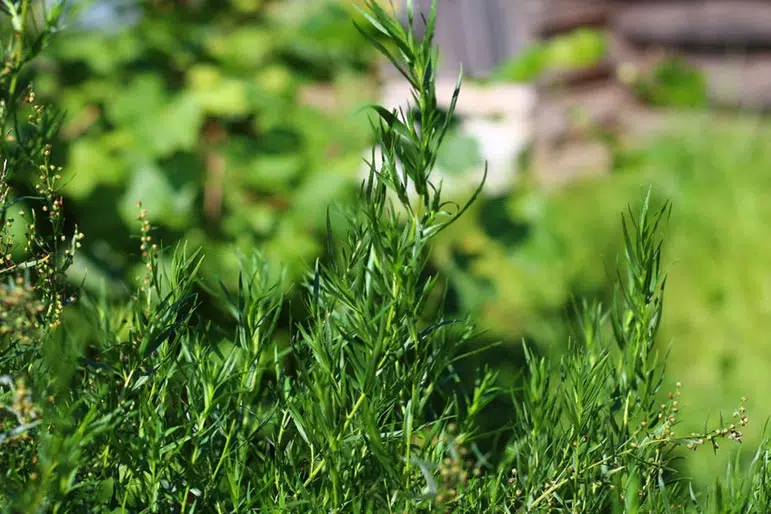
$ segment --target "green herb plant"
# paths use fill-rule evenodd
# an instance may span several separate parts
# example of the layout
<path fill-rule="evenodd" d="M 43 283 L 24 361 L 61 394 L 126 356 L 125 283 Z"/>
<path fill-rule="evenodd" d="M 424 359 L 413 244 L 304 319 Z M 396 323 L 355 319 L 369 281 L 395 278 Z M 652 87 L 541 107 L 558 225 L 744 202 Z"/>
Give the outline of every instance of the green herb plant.
<path fill-rule="evenodd" d="M 447 319 L 429 303 L 440 282 L 426 267 L 431 240 L 461 216 L 477 195 L 461 206 L 445 202 L 430 173 L 448 126 L 436 106 L 434 71 L 438 54 L 432 43 L 437 3 L 426 20 L 426 38 L 414 40 L 412 4 L 408 3 L 409 27 L 403 27 L 379 4 L 367 1 L 364 18 L 379 35 L 369 41 L 386 54 L 413 87 L 413 108 L 408 114 L 373 106 L 372 129 L 381 153 L 371 159 L 358 203 L 327 217 L 327 259 L 316 263 L 297 287 L 309 315 L 294 321 L 288 344 L 275 336 L 286 290 L 269 272 L 269 264 L 257 250 L 242 257 L 237 288 L 220 287 L 217 297 L 234 322 L 208 318 L 198 308 L 202 253 L 181 245 L 171 251 L 163 248 L 141 203 L 138 208 L 139 249 L 145 272 L 127 303 L 88 293 L 70 307 L 63 275 L 82 236 L 76 229 L 71 237 L 59 214 L 57 169 L 50 170 L 48 138 L 55 130 L 50 107 L 35 105 L 32 93 L 15 90 L 30 34 L 23 14 L 30 4 L 3 3 L 21 21 L 5 48 L 12 64 L 2 79 L 6 136 L 3 145 L 2 215 L 3 267 L 0 400 L 0 508 L 5 512 L 451 512 L 455 513 L 542 512 L 766 512 L 771 507 L 768 446 L 761 447 L 748 472 L 735 467 L 712 491 L 694 492 L 672 467 L 672 451 L 739 439 L 748 415 L 740 406 L 731 422 L 684 438 L 675 433 L 681 393 L 674 391 L 659 401 L 663 370 L 653 341 L 663 310 L 664 277 L 658 228 L 669 208 L 654 211 L 649 197 L 637 217 L 625 217 L 626 253 L 615 302 L 609 311 L 588 302 L 569 352 L 554 366 L 526 346 L 527 364 L 520 386 L 508 392 L 497 385 L 495 371 L 481 370 L 473 384 L 462 383 L 455 369 L 473 350 L 474 327 L 469 319 Z M 480 415 L 498 395 L 512 395 L 516 409 L 495 452 L 481 451 Z M 12 179 L 32 166 L 41 185 L 25 216 L 47 227 L 24 232 L 20 240 L 10 216 L 16 201 Z M 51 15 L 42 33 L 55 31 L 56 16 Z M 74 308 L 81 314 L 70 320 L 65 314 Z"/>

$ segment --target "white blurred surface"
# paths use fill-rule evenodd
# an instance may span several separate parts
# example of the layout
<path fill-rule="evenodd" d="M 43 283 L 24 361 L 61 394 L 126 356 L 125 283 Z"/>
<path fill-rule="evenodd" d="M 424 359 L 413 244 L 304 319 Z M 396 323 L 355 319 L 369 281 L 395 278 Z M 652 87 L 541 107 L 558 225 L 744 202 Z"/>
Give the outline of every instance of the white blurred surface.
<path fill-rule="evenodd" d="M 461 133 L 476 140 L 481 156 L 488 164 L 488 175 L 483 194 L 490 196 L 498 196 L 508 193 L 516 183 L 518 158 L 532 140 L 536 99 L 535 87 L 528 85 L 496 85 L 484 86 L 466 82 L 462 86 L 455 113 L 459 119 Z M 448 173 L 439 168 L 435 169 L 432 177 L 435 182 L 442 180 L 445 193 L 451 195 L 472 189 L 481 181 L 484 171 L 484 164 L 461 174 Z M 406 109 L 411 99 L 409 84 L 403 80 L 393 80 L 383 85 L 381 100 L 384 106 L 390 109 Z M 437 100 L 440 107 L 445 109 L 449 107 L 455 87 L 455 81 L 441 80 L 437 84 Z"/>

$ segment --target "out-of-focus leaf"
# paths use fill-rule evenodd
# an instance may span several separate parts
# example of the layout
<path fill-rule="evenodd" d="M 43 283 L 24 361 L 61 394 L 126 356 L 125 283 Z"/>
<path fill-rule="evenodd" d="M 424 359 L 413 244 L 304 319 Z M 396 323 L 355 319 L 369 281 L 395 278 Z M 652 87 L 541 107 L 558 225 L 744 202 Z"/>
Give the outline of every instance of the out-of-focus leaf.
<path fill-rule="evenodd" d="M 549 65 L 555 68 L 577 68 L 593 66 L 602 59 L 606 51 L 606 45 L 604 35 L 594 30 L 586 29 L 578 29 L 570 33 L 555 38 L 548 43 L 548 53 Z"/>
<path fill-rule="evenodd" d="M 474 137 L 464 134 L 458 131 L 452 131 L 447 134 L 444 144 L 439 150 L 437 157 L 437 164 L 442 170 L 452 174 L 461 174 L 479 166 L 483 164 L 484 160 L 480 152 L 479 143 Z"/>
<path fill-rule="evenodd" d="M 243 12 L 250 13 L 257 12 L 264 5 L 264 0 L 229 0 L 230 4 L 237 10 Z"/>
<path fill-rule="evenodd" d="M 517 82 L 529 82 L 537 79 L 545 72 L 556 69 L 571 69 L 595 66 L 606 55 L 607 45 L 604 34 L 595 30 L 582 28 L 561 35 L 544 42 L 538 42 L 528 47 L 512 58 L 504 62 L 492 75 L 492 80 L 497 80 Z"/>
<path fill-rule="evenodd" d="M 69 159 L 68 166 L 74 172 L 65 183 L 65 192 L 73 198 L 82 199 L 89 195 L 98 184 L 118 184 L 124 177 L 125 169 L 122 162 L 105 148 L 104 137 L 91 138 L 83 137 L 72 143 L 69 152 Z"/>
<path fill-rule="evenodd" d="M 108 76 L 114 73 L 123 65 L 141 55 L 143 49 L 139 40 L 130 33 L 118 34 L 107 37 L 103 34 L 98 32 L 90 33 L 75 33 L 69 34 L 64 31 L 65 37 L 53 47 L 55 56 L 68 61 L 85 62 L 94 73 L 104 76 Z"/>
<path fill-rule="evenodd" d="M 708 102 L 708 96 L 706 79 L 701 71 L 683 60 L 674 58 L 666 59 L 659 63 L 649 75 L 643 78 L 636 86 L 637 94 L 655 106 L 688 108 L 705 107 Z"/>
<path fill-rule="evenodd" d="M 291 220 L 285 218 L 278 226 L 273 238 L 266 246 L 266 256 L 275 263 L 286 263 L 290 276 L 306 269 L 308 265 L 320 250 L 320 243 L 313 235 L 310 230 Z"/>
<path fill-rule="evenodd" d="M 296 192 L 293 198 L 292 203 L 298 219 L 308 226 L 315 228 L 323 228 L 325 224 L 325 216 L 329 205 L 342 196 L 343 192 L 350 186 L 351 182 L 346 176 L 335 171 L 334 166 L 315 174 L 308 178 Z"/>
<path fill-rule="evenodd" d="M 148 218 L 154 223 L 176 229 L 181 229 L 189 226 L 196 193 L 196 186 L 192 182 L 184 183 L 175 187 L 158 166 L 152 163 L 146 163 L 141 165 L 133 172 L 129 186 L 120 204 L 120 211 L 123 218 L 127 223 L 135 222 L 137 211 L 137 202 L 142 201 L 143 205 L 147 210 Z"/>
<path fill-rule="evenodd" d="M 203 110 L 211 115 L 236 117 L 245 115 L 250 112 L 250 104 L 247 92 L 247 83 L 241 79 L 223 77 L 216 68 L 208 67 L 201 67 L 191 74 L 191 94 L 195 95 L 196 100 Z"/>
<path fill-rule="evenodd" d="M 198 141 L 200 128 L 203 122 L 203 112 L 199 103 L 193 95 L 186 93 L 182 93 L 176 97 L 145 124 L 139 124 L 138 127 L 146 128 L 147 141 L 141 141 L 140 145 L 145 142 L 153 154 L 162 157 L 169 155 L 176 151 L 193 149 Z"/>
<path fill-rule="evenodd" d="M 207 51 L 215 58 L 223 64 L 238 69 L 251 69 L 262 66 L 270 55 L 274 52 L 275 44 L 275 37 L 267 28 L 251 25 L 247 25 L 233 30 L 224 28 L 221 32 L 208 39 L 205 44 Z"/>
<path fill-rule="evenodd" d="M 297 82 L 290 69 L 283 65 L 274 64 L 260 69 L 255 79 L 256 84 L 262 89 L 273 95 L 280 95 L 289 93 L 296 86 Z"/>
<path fill-rule="evenodd" d="M 288 154 L 268 155 L 262 155 L 255 158 L 246 169 L 244 177 L 244 183 L 263 191 L 287 191 L 291 190 L 291 182 L 296 179 L 303 168 L 303 164 L 301 156 L 289 153 Z"/>
<path fill-rule="evenodd" d="M 117 90 L 115 96 L 105 107 L 109 120 L 118 125 L 130 125 L 137 121 L 150 117 L 154 118 L 156 113 L 162 108 L 167 99 L 162 78 L 155 74 L 145 73 L 138 76 L 131 81 L 127 87 Z"/>

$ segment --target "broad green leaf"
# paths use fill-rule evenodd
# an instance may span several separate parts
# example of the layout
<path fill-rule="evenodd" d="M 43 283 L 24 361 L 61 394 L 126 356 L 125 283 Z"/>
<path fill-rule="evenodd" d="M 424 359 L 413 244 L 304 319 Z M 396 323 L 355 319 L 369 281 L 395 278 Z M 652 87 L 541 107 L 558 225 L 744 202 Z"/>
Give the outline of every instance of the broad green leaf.
<path fill-rule="evenodd" d="M 469 135 L 463 134 L 458 131 L 449 131 L 446 137 L 443 145 L 439 149 L 437 157 L 437 164 L 442 170 L 452 174 L 462 174 L 478 167 L 484 164 L 484 160 L 480 152 L 479 143 L 475 138 Z"/>
<path fill-rule="evenodd" d="M 203 79 L 207 82 L 194 84 L 191 94 L 195 95 L 196 100 L 206 113 L 217 116 L 243 116 L 249 113 L 252 107 L 249 101 L 248 90 L 248 83 L 241 79 L 227 78 L 212 74 L 208 73 L 199 75 L 198 79 Z M 216 79 L 214 83 L 209 82 Z"/>
<path fill-rule="evenodd" d="M 178 151 L 188 151 L 194 149 L 199 140 L 199 133 L 204 117 L 201 107 L 197 100 L 192 94 L 182 93 L 173 98 L 167 106 L 160 110 L 156 117 L 152 118 L 148 133 L 150 137 L 150 144 L 154 154 L 163 157 Z"/>
<path fill-rule="evenodd" d="M 252 69 L 261 67 L 275 50 L 275 37 L 268 29 L 253 24 L 249 24 L 233 29 L 225 30 L 209 38 L 205 43 L 206 50 L 216 59 L 226 66 L 238 69 Z"/>
<path fill-rule="evenodd" d="M 197 190 L 196 186 L 191 182 L 174 185 L 157 165 L 148 162 L 137 167 L 132 175 L 130 183 L 119 205 L 121 214 L 126 223 L 135 223 L 137 211 L 137 202 L 142 200 L 143 206 L 147 209 L 148 217 L 152 222 L 176 229 L 180 229 L 189 226 Z"/>
<path fill-rule="evenodd" d="M 314 228 L 323 228 L 325 221 L 325 217 L 328 206 L 333 204 L 340 200 L 342 195 L 351 184 L 351 180 L 347 178 L 344 174 L 337 171 L 334 166 L 330 167 L 312 175 L 303 183 L 293 196 L 292 205 L 295 209 L 297 219 Z"/>
<path fill-rule="evenodd" d="M 110 121 L 118 125 L 131 124 L 154 117 L 159 110 L 163 108 L 167 98 L 163 81 L 157 74 L 145 73 L 138 76 L 132 80 L 128 86 L 117 90 L 115 96 L 106 106 L 106 113 Z"/>
<path fill-rule="evenodd" d="M 98 137 L 90 138 L 82 137 L 71 143 L 68 165 L 68 178 L 65 182 L 64 190 L 70 196 L 77 199 L 83 199 L 91 193 L 95 187 L 101 184 L 116 185 L 123 179 L 125 172 L 125 166 L 118 157 L 110 152 L 105 137 Z"/>
<path fill-rule="evenodd" d="M 261 68 L 258 72 L 255 78 L 256 84 L 263 90 L 272 95 L 281 95 L 289 92 L 297 85 L 297 80 L 291 69 L 283 65 L 275 64 Z"/>
<path fill-rule="evenodd" d="M 261 155 L 253 159 L 246 169 L 243 177 L 244 183 L 261 191 L 286 192 L 290 191 L 293 180 L 299 176 L 303 169 L 303 160 L 301 156 L 294 154 L 288 153 L 275 155 Z"/>
<path fill-rule="evenodd" d="M 102 33 L 86 33 L 82 32 L 77 34 L 69 34 L 60 40 L 55 38 L 52 48 L 52 53 L 57 57 L 66 61 L 76 61 L 85 62 L 92 72 L 105 77 L 114 74 L 127 63 L 139 57 L 144 50 L 144 46 L 139 38 L 130 32 L 112 35 L 107 37 Z"/>
<path fill-rule="evenodd" d="M 259 11 L 263 7 L 264 0 L 229 0 L 230 4 L 237 10 L 242 12 L 246 12 L 250 13 Z"/>

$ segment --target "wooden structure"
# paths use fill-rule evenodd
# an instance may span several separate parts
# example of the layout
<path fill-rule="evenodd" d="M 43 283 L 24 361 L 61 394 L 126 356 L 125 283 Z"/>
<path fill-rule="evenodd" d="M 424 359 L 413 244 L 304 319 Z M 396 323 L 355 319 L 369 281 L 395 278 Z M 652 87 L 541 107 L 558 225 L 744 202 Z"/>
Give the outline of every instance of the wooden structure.
<path fill-rule="evenodd" d="M 534 40 L 544 39 L 582 27 L 596 27 L 608 31 L 611 45 L 608 59 L 594 69 L 548 78 L 547 83 L 551 86 L 560 79 L 564 85 L 574 85 L 591 80 L 613 80 L 620 65 L 649 66 L 656 56 L 675 53 L 703 70 L 706 75 L 710 97 L 717 105 L 771 109 L 771 1 L 767 0 L 439 0 L 437 44 L 442 48 L 442 73 L 454 77 L 460 62 L 471 76 L 483 76 Z M 432 0 L 414 0 L 417 11 L 427 12 Z"/>
<path fill-rule="evenodd" d="M 626 54 L 619 57 L 644 65 L 652 50 L 678 55 L 702 70 L 705 76 L 710 100 L 718 106 L 767 110 L 771 108 L 771 2 L 764 0 L 673 0 L 664 3 L 648 1 L 616 0 L 611 30 L 625 41 Z"/>
<path fill-rule="evenodd" d="M 610 151 L 595 137 L 587 136 L 587 128 L 634 134 L 654 130 L 668 122 L 668 113 L 641 105 L 630 91 L 628 81 L 647 74 L 664 57 L 677 57 L 700 71 L 704 77 L 708 102 L 717 107 L 763 111 L 771 109 L 771 2 L 758 0 L 539 0 L 544 7 L 539 24 L 538 37 L 547 38 L 581 27 L 596 27 L 606 31 L 609 45 L 606 59 L 592 69 L 550 74 L 539 83 L 539 106 L 536 118 L 536 170 L 542 182 L 558 182 L 584 172 L 602 172 L 611 166 Z"/>
<path fill-rule="evenodd" d="M 577 176 L 595 175 L 609 169 L 612 165 L 610 148 L 589 133 L 598 130 L 615 130 L 619 122 L 618 115 L 628 101 L 626 91 L 615 80 L 615 52 L 612 42 L 608 54 L 602 61 L 592 68 L 573 70 L 555 70 L 548 73 L 538 82 L 539 98 L 534 124 L 535 139 L 534 143 L 532 169 L 538 182 L 548 186 L 562 183 Z M 537 39 L 548 39 L 581 28 L 590 28 L 606 29 L 610 22 L 612 13 L 610 0 L 541 0 L 539 17 L 535 22 Z"/>
<path fill-rule="evenodd" d="M 534 40 L 545 39 L 583 27 L 596 27 L 608 34 L 609 50 L 605 59 L 591 69 L 552 72 L 537 83 L 539 101 L 534 121 L 535 168 L 544 170 L 543 182 L 555 183 L 584 172 L 602 171 L 610 166 L 610 153 L 593 135 L 597 130 L 630 131 L 634 132 L 651 130 L 665 122 L 660 112 L 640 104 L 631 93 L 627 79 L 647 73 L 665 56 L 677 56 L 703 72 L 709 100 L 714 106 L 762 111 L 771 110 L 771 0 L 439 0 L 437 41 L 443 54 L 441 73 L 453 78 L 460 62 L 471 76 L 483 76 Z M 432 0 L 414 0 L 417 8 L 427 10 Z"/>
<path fill-rule="evenodd" d="M 438 0 L 436 41 L 441 50 L 440 74 L 451 78 L 456 77 L 460 63 L 469 76 L 484 76 L 509 57 L 516 54 L 536 37 L 537 33 L 533 24 L 537 11 L 537 0 Z M 432 0 L 412 0 L 416 11 L 425 15 L 429 12 Z M 407 0 L 398 0 L 397 5 L 401 8 L 402 18 L 405 23 L 404 6 Z M 417 23 L 417 30 L 421 29 L 421 23 Z"/>

